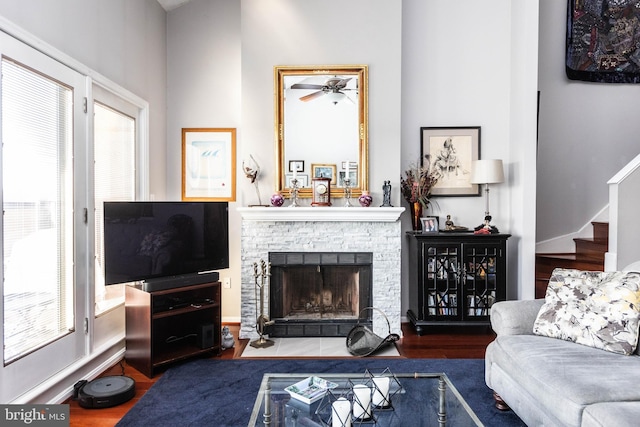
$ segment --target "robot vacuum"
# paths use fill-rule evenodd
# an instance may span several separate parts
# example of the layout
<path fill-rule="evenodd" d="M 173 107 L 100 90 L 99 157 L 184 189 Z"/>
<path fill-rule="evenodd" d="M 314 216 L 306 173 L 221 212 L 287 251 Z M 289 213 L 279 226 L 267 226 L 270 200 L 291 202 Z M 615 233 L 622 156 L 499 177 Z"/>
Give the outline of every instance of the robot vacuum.
<path fill-rule="evenodd" d="M 74 398 L 78 401 L 80 406 L 84 408 L 105 408 L 115 406 L 126 402 L 135 396 L 135 382 L 132 378 L 125 376 L 106 376 L 90 381 L 82 380 L 74 385 Z"/>

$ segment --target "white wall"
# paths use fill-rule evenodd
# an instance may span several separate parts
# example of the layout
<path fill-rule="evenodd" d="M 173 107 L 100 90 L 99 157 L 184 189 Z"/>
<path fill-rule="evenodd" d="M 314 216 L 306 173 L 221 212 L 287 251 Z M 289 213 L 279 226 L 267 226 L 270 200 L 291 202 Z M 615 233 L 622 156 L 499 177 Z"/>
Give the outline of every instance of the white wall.
<path fill-rule="evenodd" d="M 240 149 L 243 145 L 243 128 L 241 124 L 241 35 L 240 2 L 220 0 L 194 0 L 168 13 L 167 24 L 168 39 L 167 44 L 167 74 L 168 78 L 167 93 L 167 161 L 166 165 L 167 187 L 167 197 L 172 200 L 181 200 L 182 171 L 182 153 L 181 128 L 237 128 L 238 161 L 236 166 L 237 186 L 241 187 L 248 184 L 241 170 L 242 155 Z M 222 289 L 222 316 L 224 321 L 240 322 L 240 219 L 235 213 L 237 203 L 231 201 L 229 205 L 230 217 L 230 268 L 226 271 L 220 271 L 220 276 L 231 278 L 231 289 Z"/>
<path fill-rule="evenodd" d="M 404 0 L 403 4 L 402 145 L 402 166 L 418 160 L 420 139 L 419 130 L 420 126 L 481 126 L 481 159 L 501 158 L 505 166 L 505 183 L 491 186 L 491 211 L 494 224 L 503 232 L 513 234 L 508 243 L 510 260 L 508 296 L 512 298 L 533 296 L 533 276 L 535 205 L 535 123 L 537 64 L 537 2 L 524 2 L 512 0 L 495 0 L 479 2 L 471 0 L 449 1 Z M 440 197 L 432 214 L 445 218 L 450 213 L 454 223 L 472 228 L 483 222 L 485 197 Z M 409 219 L 405 215 L 405 228 L 410 229 Z"/>
<path fill-rule="evenodd" d="M 637 118 L 640 107 L 640 85 L 592 83 L 568 80 L 564 71 L 567 1 L 540 1 L 540 22 L 544 29 L 540 33 L 539 64 L 540 109 L 537 188 L 538 199 L 537 214 L 537 241 L 543 241 L 577 231 L 595 217 L 608 203 L 608 188 L 607 181 L 640 152 L 640 122 Z"/>

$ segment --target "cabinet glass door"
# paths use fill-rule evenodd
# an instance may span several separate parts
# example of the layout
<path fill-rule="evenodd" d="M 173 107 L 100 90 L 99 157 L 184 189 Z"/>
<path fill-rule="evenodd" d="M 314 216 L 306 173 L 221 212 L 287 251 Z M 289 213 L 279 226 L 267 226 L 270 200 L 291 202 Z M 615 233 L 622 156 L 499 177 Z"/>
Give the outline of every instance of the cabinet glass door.
<path fill-rule="evenodd" d="M 500 246 L 496 245 L 495 246 L 486 244 L 480 245 L 467 244 L 463 245 L 465 273 L 463 282 L 464 298 L 463 316 L 468 320 L 483 320 L 488 319 L 491 307 L 496 300 L 502 296 L 498 294 L 498 279 L 505 269 L 502 263 Z"/>
<path fill-rule="evenodd" d="M 424 271 L 422 288 L 423 292 L 423 302 L 422 306 L 425 312 L 421 314 L 425 318 L 439 318 L 444 317 L 452 319 L 459 318 L 461 313 L 458 297 L 459 293 L 461 260 L 458 245 L 434 244 L 423 241 L 422 259 Z"/>

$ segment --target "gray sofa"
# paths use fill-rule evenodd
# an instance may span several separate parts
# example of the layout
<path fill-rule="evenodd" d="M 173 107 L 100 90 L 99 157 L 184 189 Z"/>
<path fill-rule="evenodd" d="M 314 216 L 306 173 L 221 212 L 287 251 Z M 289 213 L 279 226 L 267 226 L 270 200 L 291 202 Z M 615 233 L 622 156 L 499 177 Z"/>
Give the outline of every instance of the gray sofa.
<path fill-rule="evenodd" d="M 491 311 L 491 324 L 498 337 L 486 348 L 485 365 L 485 378 L 487 386 L 496 394 L 496 404 L 499 408 L 505 403 L 529 426 L 640 426 L 640 357 L 637 352 L 630 356 L 622 355 L 563 340 L 533 334 L 533 326 L 544 299 L 533 300 L 505 301 L 494 304 Z"/>

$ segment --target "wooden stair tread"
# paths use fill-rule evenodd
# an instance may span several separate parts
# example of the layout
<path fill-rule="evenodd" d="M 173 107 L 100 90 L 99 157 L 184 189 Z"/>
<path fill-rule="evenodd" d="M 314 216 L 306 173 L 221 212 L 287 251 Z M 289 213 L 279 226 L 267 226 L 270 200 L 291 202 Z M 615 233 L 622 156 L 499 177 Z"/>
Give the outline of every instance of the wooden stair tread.
<path fill-rule="evenodd" d="M 593 238 L 573 238 L 576 249 L 576 253 L 536 253 L 535 260 L 535 298 L 544 298 L 548 281 L 554 268 L 573 268 L 582 270 L 601 271 L 604 269 L 604 258 L 608 248 L 608 234 L 609 224 L 606 222 L 595 221 L 591 223 L 593 228 Z"/>

